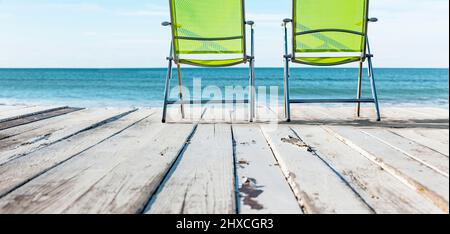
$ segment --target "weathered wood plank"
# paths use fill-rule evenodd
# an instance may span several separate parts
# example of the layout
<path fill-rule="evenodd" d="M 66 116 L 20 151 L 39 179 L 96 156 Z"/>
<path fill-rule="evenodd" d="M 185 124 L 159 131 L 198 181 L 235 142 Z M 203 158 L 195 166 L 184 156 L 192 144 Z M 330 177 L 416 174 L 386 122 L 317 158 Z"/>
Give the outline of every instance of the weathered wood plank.
<path fill-rule="evenodd" d="M 433 132 L 434 131 L 428 130 L 411 129 L 405 128 L 407 129 L 392 129 L 391 131 L 394 133 L 411 140 L 417 143 L 425 146 L 429 148 L 447 156 L 449 156 L 449 147 L 448 136 L 440 139 L 437 139 Z"/>
<path fill-rule="evenodd" d="M 409 113 L 400 113 L 394 108 L 386 108 L 382 109 L 382 121 L 380 122 L 375 121 L 375 114 L 369 114 L 367 118 L 367 113 L 373 112 L 373 109 L 364 110 L 363 114 L 360 118 L 356 117 L 354 109 L 344 108 L 315 108 L 310 108 L 308 114 L 312 113 L 316 116 L 322 116 L 317 119 L 316 117 L 316 123 L 322 123 L 330 125 L 350 126 L 359 127 L 374 127 L 397 128 L 406 128 L 410 129 L 415 128 L 423 128 L 437 130 L 443 130 L 448 129 L 448 120 L 444 119 L 438 119 L 418 117 L 419 116 Z"/>
<path fill-rule="evenodd" d="M 449 129 L 417 129 L 418 132 L 423 132 L 425 131 L 429 133 L 428 134 L 424 133 L 421 134 L 426 134 L 426 136 L 430 138 L 441 142 L 444 144 L 448 145 L 449 143 Z"/>
<path fill-rule="evenodd" d="M 235 152 L 239 190 L 240 194 L 240 213 L 245 214 L 296 214 L 303 213 L 277 162 L 270 148 L 259 127 L 254 125 L 233 125 L 233 135 L 235 142 Z"/>
<path fill-rule="evenodd" d="M 339 172 L 358 192 L 363 198 L 377 213 L 388 214 L 403 214 L 408 213 L 412 214 L 423 213 L 444 213 L 432 203 L 418 194 L 412 189 L 384 170 L 339 140 L 319 126 L 295 126 L 293 128 L 301 138 L 319 154 L 328 163 L 335 166 Z"/>
<path fill-rule="evenodd" d="M 207 110 L 207 107 L 198 105 L 185 105 L 185 114 L 184 118 L 182 118 L 180 106 L 171 106 L 173 107 L 168 109 L 167 119 L 167 123 L 195 123 L 200 122 L 202 118 Z"/>
<path fill-rule="evenodd" d="M 449 140 L 448 129 L 442 129 L 443 125 L 442 124 L 430 123 L 427 121 L 412 122 L 412 123 L 404 120 L 408 118 L 408 115 L 402 115 L 390 116 L 386 119 L 385 117 L 381 122 L 368 122 L 364 119 L 354 119 L 347 123 L 348 119 L 343 112 L 341 108 L 332 108 L 328 111 L 326 111 L 322 108 L 312 108 L 308 114 L 312 113 L 315 115 L 320 115 L 320 113 L 324 115 L 329 119 L 335 119 L 331 122 L 324 121 L 323 123 L 330 125 L 362 127 L 367 128 L 372 128 L 376 127 L 381 128 L 388 129 L 395 133 L 411 140 L 417 143 L 424 145 L 448 156 L 449 148 Z M 393 108 L 387 108 L 387 110 L 396 110 Z"/>
<path fill-rule="evenodd" d="M 226 105 L 214 104 L 209 104 L 211 105 L 207 105 L 207 109 L 202 117 L 202 123 L 230 123 L 231 121 L 231 109 L 226 108 Z"/>
<path fill-rule="evenodd" d="M 256 113 L 256 121 L 262 123 L 278 123 L 284 119 L 284 110 L 277 108 L 273 106 L 258 106 Z"/>
<path fill-rule="evenodd" d="M 27 183 L 0 199 L 0 213 L 62 213 L 84 195 L 88 193 L 95 184 L 110 173 L 125 161 L 131 160 L 141 153 L 146 151 L 146 147 L 154 147 L 151 143 L 155 137 L 162 132 L 166 128 L 159 121 L 150 117 L 137 123 L 130 128 L 92 148 Z M 141 162 L 133 161 L 138 164 Z"/>
<path fill-rule="evenodd" d="M 295 134 L 288 126 L 280 126 L 278 130 L 274 132 L 268 131 L 262 126 L 263 131 L 284 173 L 288 180 L 305 212 L 310 213 L 371 213 L 373 212 L 367 205 L 341 177 L 306 146 Z"/>
<path fill-rule="evenodd" d="M 233 158 L 233 146 L 231 130 L 230 126 L 219 124 L 210 124 L 206 125 L 199 125 L 197 131 L 182 157 L 179 163 L 164 185 L 150 204 L 149 209 L 147 213 L 170 214 L 194 214 L 198 213 L 207 214 L 228 214 L 236 212 Z"/>
<path fill-rule="evenodd" d="M 52 168 L 59 165 L 64 162 L 99 144 L 103 141 L 112 137 L 118 133 L 128 128 L 137 122 L 155 113 L 157 111 L 149 110 L 141 110 L 129 114 L 115 121 L 106 124 L 97 128 L 79 134 L 50 146 L 34 152 L 0 166 L 0 198 L 6 194 Z"/>
<path fill-rule="evenodd" d="M 23 116 L 44 111 L 54 109 L 59 107 L 53 106 L 12 106 L 10 107 L 4 109 L 6 110 L 0 110 L 0 122 L 2 122 L 7 119 Z"/>
<path fill-rule="evenodd" d="M 108 156 L 112 154 L 123 155 L 128 155 L 127 160 L 123 161 L 97 182 L 93 185 L 80 197 L 65 210 L 64 213 L 99 213 L 128 214 L 141 213 L 144 209 L 151 196 L 156 190 L 170 168 L 177 158 L 178 154 L 187 140 L 193 129 L 193 125 L 187 124 L 182 124 L 178 125 L 168 125 L 150 137 L 149 130 L 141 130 L 133 137 L 136 139 L 146 139 L 133 144 L 133 149 L 129 149 L 122 147 L 114 147 L 108 146 L 108 151 L 94 151 L 89 153 L 88 157 L 94 155 L 105 154 L 102 160 L 109 160 Z"/>
<path fill-rule="evenodd" d="M 361 131 L 366 134 L 389 146 L 406 155 L 416 160 L 448 178 L 449 176 L 449 160 L 448 156 L 446 156 L 421 145 L 388 131 L 381 129 L 362 129 Z"/>
<path fill-rule="evenodd" d="M 356 129 L 341 127 L 334 127 L 325 127 L 328 131 L 336 136 L 340 140 L 372 161 L 408 185 L 417 190 L 420 194 L 429 199 L 437 206 L 445 212 L 448 212 L 449 186 L 449 182 L 448 178 L 438 173 L 426 166 L 396 150 L 380 142 Z"/>
<path fill-rule="evenodd" d="M 34 112 L 29 114 L 18 116 L 17 116 L 0 121 L 0 131 L 3 130 L 13 128 L 15 127 L 24 125 L 47 119 L 57 116 L 63 115 L 80 110 L 80 108 L 58 107 L 59 108 L 55 108 L 42 111 L 38 112 Z"/>
<path fill-rule="evenodd" d="M 81 110 L 72 112 L 62 115 L 60 115 L 49 118 L 44 119 L 26 124 L 17 126 L 10 128 L 2 130 L 0 130 L 0 140 L 13 137 L 13 136 L 17 136 L 23 133 L 32 131 L 41 128 L 61 122 L 71 118 L 77 118 L 76 116 L 80 115 L 80 113 L 91 112 L 95 111 L 96 110 L 91 110 L 87 109 L 89 110 Z"/>
<path fill-rule="evenodd" d="M 62 121 L 50 124 L 34 130 L 0 140 L 0 166 L 8 161 L 9 161 L 32 152 L 43 147 L 46 147 L 54 143 L 68 138 L 79 133 L 97 126 L 131 110 L 123 110 L 115 109 L 107 110 L 100 109 L 98 110 L 87 110 L 73 113 L 73 115 L 67 116 Z"/>

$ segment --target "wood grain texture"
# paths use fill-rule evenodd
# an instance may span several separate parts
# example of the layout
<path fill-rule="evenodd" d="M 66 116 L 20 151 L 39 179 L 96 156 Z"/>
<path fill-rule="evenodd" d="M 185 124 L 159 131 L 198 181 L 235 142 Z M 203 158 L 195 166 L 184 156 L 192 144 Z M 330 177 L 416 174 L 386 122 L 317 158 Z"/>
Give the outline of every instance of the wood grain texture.
<path fill-rule="evenodd" d="M 350 188 L 346 182 L 315 154 L 302 142 L 288 126 L 280 126 L 278 130 L 274 132 L 268 131 L 263 127 L 264 133 L 283 171 L 295 193 L 303 209 L 307 213 L 321 214 L 338 213 L 371 213 L 373 212 L 361 198 Z"/>
<path fill-rule="evenodd" d="M 444 155 L 449 156 L 449 136 L 437 137 L 436 136 L 435 130 L 417 129 L 410 129 L 404 128 L 406 129 L 392 129 L 391 131 L 394 133 L 411 140 L 419 144 L 423 145 Z"/>
<path fill-rule="evenodd" d="M 80 108 L 60 107 L 56 107 L 58 108 L 48 109 L 43 110 L 45 111 L 35 112 L 21 116 L 17 116 L 0 121 L 0 132 L 1 130 L 10 129 L 19 126 L 21 126 L 40 121 L 67 114 L 73 112 L 81 110 Z"/>
<path fill-rule="evenodd" d="M 234 108 L 227 105 L 209 109 L 212 105 L 186 106 L 186 119 L 181 119 L 179 105 L 169 109 L 168 124 L 161 124 L 161 110 L 142 109 L 134 112 L 130 109 L 87 109 L 53 116 L 48 113 L 11 119 L 7 129 L 0 130 L 0 213 L 169 213 L 204 214 L 255 213 L 259 214 L 276 213 L 448 213 L 448 159 L 449 138 L 448 115 L 444 111 L 431 108 L 383 108 L 383 122 L 374 122 L 375 113 L 370 105 L 365 106 L 362 118 L 355 118 L 355 106 L 333 108 L 327 105 L 292 105 L 293 123 L 283 123 L 283 110 L 259 106 L 257 123 L 248 123 L 248 109 L 244 104 Z M 18 110 L 26 107 L 7 107 L 0 105 L 0 114 L 10 110 Z"/>
<path fill-rule="evenodd" d="M 172 108 L 168 108 L 167 121 L 167 123 L 171 124 L 194 123 L 200 122 L 205 114 L 208 108 L 209 107 L 197 105 L 186 105 L 185 108 L 185 117 L 183 120 L 181 113 L 181 109 L 179 105 L 174 105 L 170 107 Z"/>
<path fill-rule="evenodd" d="M 332 126 L 334 127 L 327 127 L 326 130 L 333 134 L 340 140 L 372 161 L 405 183 L 418 191 L 422 195 L 430 200 L 445 212 L 448 212 L 449 182 L 449 179 L 402 153 L 380 142 L 356 129 Z"/>
<path fill-rule="evenodd" d="M 133 158 L 141 152 L 145 152 L 145 147 L 151 147 L 150 143 L 154 137 L 158 135 L 164 128 L 164 126 L 150 117 L 141 121 L 125 131 L 105 141 L 93 148 L 79 155 L 34 179 L 0 199 L 0 213 L 62 213 L 73 205 L 77 200 L 88 192 L 99 181 L 124 162 Z"/>
<path fill-rule="evenodd" d="M 339 173 L 344 176 L 363 198 L 377 213 L 386 214 L 403 214 L 432 213 L 444 213 L 439 208 L 412 189 L 356 151 L 339 140 L 331 134 L 319 126 L 295 126 L 293 128 L 302 139 L 330 164 L 335 166 Z"/>
<path fill-rule="evenodd" d="M 197 130 L 193 138 L 175 169 L 164 184 L 161 190 L 152 202 L 147 213 L 159 214 L 231 214 L 236 212 L 235 189 L 233 159 L 233 144 L 232 140 L 231 127 L 227 125 L 217 124 L 209 124 L 207 125 L 199 125 Z"/>
<path fill-rule="evenodd" d="M 148 117 L 157 111 L 151 110 L 141 110 L 129 114 L 115 121 L 106 124 L 97 128 L 84 132 L 45 148 L 36 151 L 16 160 L 10 161 L 0 167 L 0 197 L 33 179 L 50 169 L 66 161 L 99 144 L 103 141 L 110 138 L 141 120 Z"/>
<path fill-rule="evenodd" d="M 128 155 L 128 159 L 123 161 L 110 171 L 102 178 L 92 186 L 68 208 L 63 213 L 73 213 L 132 214 L 141 213 L 144 209 L 151 196 L 156 190 L 166 174 L 176 159 L 186 140 L 193 130 L 193 126 L 189 124 L 185 125 L 177 125 L 165 126 L 159 131 L 153 135 L 148 133 L 150 129 L 147 131 L 140 131 L 134 138 L 139 139 L 143 139 L 133 145 L 132 149 L 128 149 L 121 147 L 113 147 L 108 149 L 108 151 L 97 151 L 89 153 L 97 155 L 103 152 L 112 153 L 120 155 Z"/>
<path fill-rule="evenodd" d="M 372 137 L 398 151 L 412 158 L 425 165 L 448 178 L 449 176 L 449 157 L 428 148 L 414 142 L 408 139 L 392 133 L 392 132 L 380 129 L 363 129 L 362 132 Z"/>
<path fill-rule="evenodd" d="M 42 148 L 46 147 L 54 143 L 95 127 L 120 115 L 131 110 L 124 110 L 114 109 L 108 110 L 104 110 L 87 110 L 76 112 L 69 116 L 60 119 L 61 122 L 52 123 L 27 132 L 0 140 L 0 165 L 1 165 L 11 160 L 15 159 Z"/>
<path fill-rule="evenodd" d="M 91 110 L 87 109 L 89 110 L 81 110 L 73 112 L 67 113 L 63 115 L 54 116 L 50 118 L 40 120 L 25 124 L 2 130 L 0 130 L 0 140 L 13 137 L 28 132 L 41 128 L 51 125 L 58 124 L 68 119 L 75 118 L 82 113 L 82 114 L 87 112 L 89 113 L 93 113 L 97 110 Z"/>
<path fill-rule="evenodd" d="M 259 127 L 254 125 L 233 125 L 233 134 L 235 143 L 238 183 L 240 195 L 240 213 L 245 214 L 298 214 L 303 213 L 276 160 L 270 148 Z"/>

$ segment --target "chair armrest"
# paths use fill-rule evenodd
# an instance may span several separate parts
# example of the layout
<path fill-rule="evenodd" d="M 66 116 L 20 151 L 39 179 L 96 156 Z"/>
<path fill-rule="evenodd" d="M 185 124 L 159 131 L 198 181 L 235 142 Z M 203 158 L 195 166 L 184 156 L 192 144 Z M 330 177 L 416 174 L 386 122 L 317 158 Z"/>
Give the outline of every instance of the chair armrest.
<path fill-rule="evenodd" d="M 377 22 L 378 22 L 378 18 L 370 18 L 369 17 L 368 22 L 374 22 L 372 23 Z"/>
<path fill-rule="evenodd" d="M 172 24 L 169 22 L 165 21 L 161 23 L 161 25 L 167 27 L 165 26 L 169 26 Z"/>
<path fill-rule="evenodd" d="M 254 21 L 247 21 L 244 23 L 250 26 L 253 26 L 255 24 Z"/>
<path fill-rule="evenodd" d="M 287 27 L 287 24 L 291 23 L 294 21 L 292 19 L 286 18 L 285 20 L 284 18 L 282 25 L 280 26 L 284 27 Z"/>

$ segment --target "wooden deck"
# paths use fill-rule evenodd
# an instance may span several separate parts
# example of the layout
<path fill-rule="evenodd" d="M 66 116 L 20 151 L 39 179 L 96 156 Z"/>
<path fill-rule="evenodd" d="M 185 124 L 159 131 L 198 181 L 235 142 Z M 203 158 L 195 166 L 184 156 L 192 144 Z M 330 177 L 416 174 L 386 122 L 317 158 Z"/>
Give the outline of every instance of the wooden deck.
<path fill-rule="evenodd" d="M 296 121 L 289 123 L 279 122 L 277 114 L 265 107 L 258 108 L 258 122 L 251 124 L 245 122 L 246 112 L 243 108 L 235 110 L 213 106 L 188 110 L 188 118 L 182 120 L 176 108 L 171 110 L 169 124 L 160 123 L 161 111 L 157 109 L 84 109 L 54 106 L 50 107 L 0 106 L 0 213 L 112 213 L 179 214 L 206 213 L 210 214 L 333 213 L 449 213 L 449 110 L 433 108 L 384 108 L 384 122 L 372 122 L 374 114 L 371 108 L 363 110 L 364 116 L 359 119 L 354 117 L 354 108 L 339 107 L 295 106 L 293 112 Z"/>

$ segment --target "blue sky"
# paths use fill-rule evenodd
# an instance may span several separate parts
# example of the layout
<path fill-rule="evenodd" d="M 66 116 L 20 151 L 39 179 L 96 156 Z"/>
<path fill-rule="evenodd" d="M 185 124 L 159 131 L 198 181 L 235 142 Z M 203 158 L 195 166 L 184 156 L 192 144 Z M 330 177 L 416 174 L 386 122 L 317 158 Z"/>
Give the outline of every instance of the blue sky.
<path fill-rule="evenodd" d="M 170 34 L 167 29 L 160 26 L 160 22 L 168 19 L 168 0 L 0 0 L 0 67 L 164 67 L 169 43 Z M 449 67 L 449 0 L 371 0 L 371 15 L 380 19 L 378 23 L 371 25 L 370 32 L 372 46 L 376 56 L 375 64 L 379 67 Z M 291 0 L 246 0 L 247 18 L 256 21 L 256 35 L 257 63 L 258 67 L 276 67 L 282 65 L 282 34 L 280 21 L 290 15 Z"/>

